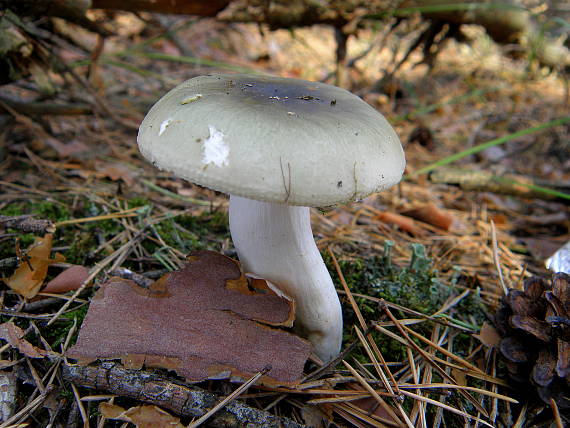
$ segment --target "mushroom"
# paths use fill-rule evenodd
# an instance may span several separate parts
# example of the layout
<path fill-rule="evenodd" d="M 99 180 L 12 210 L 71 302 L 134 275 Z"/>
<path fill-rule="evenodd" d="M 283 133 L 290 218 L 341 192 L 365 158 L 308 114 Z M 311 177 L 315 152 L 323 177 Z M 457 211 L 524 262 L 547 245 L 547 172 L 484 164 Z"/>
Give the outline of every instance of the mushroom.
<path fill-rule="evenodd" d="M 384 117 L 358 97 L 345 90 L 326 84 L 295 79 L 239 74 L 214 74 L 190 79 L 170 91 L 153 106 L 140 126 L 138 142 L 141 153 L 156 166 L 192 182 L 230 194 L 229 215 L 231 236 L 244 270 L 274 282 L 295 298 L 297 305 L 296 331 L 312 343 L 317 356 L 325 362 L 339 354 L 342 338 L 342 315 L 340 303 L 333 283 L 313 238 L 310 221 L 310 207 L 327 207 L 360 199 L 400 182 L 405 165 L 403 150 L 396 134 Z"/>

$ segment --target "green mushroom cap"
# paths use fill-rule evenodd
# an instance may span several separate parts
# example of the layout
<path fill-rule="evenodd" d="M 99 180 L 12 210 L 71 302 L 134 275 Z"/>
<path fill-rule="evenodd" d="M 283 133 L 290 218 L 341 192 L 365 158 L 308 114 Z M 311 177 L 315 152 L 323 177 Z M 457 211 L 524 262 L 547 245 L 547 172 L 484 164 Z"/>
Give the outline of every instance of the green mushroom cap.
<path fill-rule="evenodd" d="M 391 186 L 400 181 L 405 165 L 404 153 L 397 135 L 383 116 L 357 96 L 343 89 L 326 84 L 295 79 L 239 74 L 215 74 L 193 78 L 172 89 L 151 108 L 139 129 L 138 142 L 142 154 L 157 166 L 189 181 L 223 192 L 257 200 L 305 206 L 329 206 L 358 199 Z"/>

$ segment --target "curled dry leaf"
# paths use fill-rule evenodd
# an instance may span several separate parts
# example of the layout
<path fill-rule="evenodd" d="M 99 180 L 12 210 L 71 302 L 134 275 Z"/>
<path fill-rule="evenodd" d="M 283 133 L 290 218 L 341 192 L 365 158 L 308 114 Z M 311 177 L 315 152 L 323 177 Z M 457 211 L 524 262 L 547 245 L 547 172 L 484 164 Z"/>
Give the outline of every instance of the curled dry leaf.
<path fill-rule="evenodd" d="M 25 333 L 22 329 L 11 322 L 0 324 L 0 338 L 5 340 L 14 348 L 18 349 L 23 354 L 30 358 L 43 358 L 47 354 L 46 351 L 40 349 L 34 346 L 26 340 L 24 338 Z"/>
<path fill-rule="evenodd" d="M 273 285 L 257 278 L 250 282 L 242 273 L 237 262 L 218 253 L 204 251 L 193 254 L 185 267 L 164 277 L 149 289 L 141 288 L 130 280 L 114 279 L 103 286 L 94 297 L 80 332 L 77 344 L 68 351 L 67 356 L 84 361 L 99 359 L 122 359 L 129 367 L 156 366 L 174 370 L 189 381 L 199 381 L 216 378 L 247 379 L 270 364 L 272 369 L 261 381 L 267 384 L 291 384 L 299 379 L 311 349 L 308 342 L 290 333 L 269 326 L 291 326 L 294 318 L 294 303 L 291 298 L 273 291 Z"/>
<path fill-rule="evenodd" d="M 103 402 L 99 405 L 99 409 L 102 415 L 108 419 L 115 419 L 133 423 L 138 428 L 154 428 L 158 427 L 185 428 L 180 422 L 180 419 L 171 415 L 157 406 L 151 405 L 145 405 L 133 407 L 126 410 L 118 405 Z"/>
<path fill-rule="evenodd" d="M 50 258 L 53 238 L 53 234 L 47 234 L 43 237 L 38 237 L 35 241 L 28 249 L 24 258 L 20 262 L 18 267 L 10 278 L 3 280 L 7 285 L 22 296 L 29 299 L 35 296 L 39 291 L 44 281 L 47 274 L 47 269 L 50 264 L 61 262 L 65 260 L 62 254 L 56 253 L 55 258 Z"/>
<path fill-rule="evenodd" d="M 390 212 L 382 212 L 377 214 L 376 218 L 385 223 L 394 225 L 398 227 L 402 230 L 407 232 L 415 236 L 420 236 L 425 235 L 425 230 L 412 219 L 399 214 L 394 213 Z"/>
<path fill-rule="evenodd" d="M 451 213 L 443 209 L 438 208 L 434 203 L 430 203 L 401 213 L 403 215 L 431 225 L 443 230 L 448 231 L 454 223 L 454 218 Z"/>
<path fill-rule="evenodd" d="M 74 265 L 63 271 L 50 281 L 47 284 L 43 291 L 47 293 L 65 293 L 65 292 L 78 289 L 81 285 L 89 276 L 89 271 L 86 267 L 78 265 Z"/>

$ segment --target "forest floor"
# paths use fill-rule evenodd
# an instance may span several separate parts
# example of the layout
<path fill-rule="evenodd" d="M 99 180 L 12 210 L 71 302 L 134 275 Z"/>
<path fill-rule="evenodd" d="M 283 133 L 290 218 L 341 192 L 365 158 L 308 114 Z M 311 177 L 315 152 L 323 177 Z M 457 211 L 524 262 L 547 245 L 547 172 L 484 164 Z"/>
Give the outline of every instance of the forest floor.
<path fill-rule="evenodd" d="M 384 114 L 401 138 L 407 158 L 406 176 L 399 186 L 345 206 L 312 211 L 313 234 L 333 275 L 343 303 L 346 346 L 355 343 L 343 357 L 351 366 L 340 364 L 295 386 L 251 388 L 239 398 L 249 406 L 308 425 L 329 419 L 339 426 L 405 426 L 409 422 L 416 426 L 512 426 L 518 423 L 548 421 L 553 417 L 552 405 L 508 386 L 505 366 L 496 350 L 498 339 L 491 325 L 506 288 L 522 289 L 524 280 L 535 275 L 549 279 L 544 260 L 570 240 L 569 200 L 540 192 L 529 195 L 529 187 L 496 178 L 494 189 L 467 190 L 451 183 L 450 173 L 463 179 L 471 172 L 483 172 L 560 189 L 570 189 L 570 122 L 525 132 L 568 116 L 568 87 L 558 75 L 528 65 L 528 61 L 507 59 L 490 40 L 473 27 L 471 44 L 449 41 L 430 69 L 414 54 L 385 83 L 377 84 L 387 70 L 392 70 L 414 36 L 414 28 L 399 28 L 389 36 L 384 28 L 369 28 L 348 42 L 348 59 L 371 50 L 347 70 L 346 86 Z M 326 27 L 271 31 L 247 24 L 226 25 L 207 19 L 192 21 L 171 17 L 161 23 L 177 30 L 166 32 L 151 15 L 118 14 L 107 22 L 117 30 L 94 63 L 88 53 L 97 45 L 96 36 L 75 28 L 55 53 L 75 74 L 50 75 L 60 104 L 90 108 L 92 114 L 28 115 L 12 110 L 0 118 L 0 216 L 33 215 L 56 225 L 52 243 L 34 241 L 50 228 L 27 232 L 16 226 L 0 229 L 0 267 L 6 279 L 28 262 L 33 245 L 48 251 L 36 259 L 48 272 L 39 278 L 24 275 L 16 281 L 20 292 L 1 286 L 2 339 L 9 342 L 1 348 L 2 384 L 14 389 L 14 398 L 1 401 L 9 424 L 26 423 L 30 426 L 117 426 L 135 416 L 119 415 L 118 406 L 136 408 L 141 403 L 87 383 L 74 386 L 60 372 L 69 362 L 61 357 L 74 342 L 90 301 L 99 285 L 125 267 L 153 279 L 183 265 L 188 252 L 207 249 L 235 256 L 228 230 L 226 196 L 197 186 L 160 171 L 142 158 L 136 144 L 137 127 L 151 104 L 176 84 L 194 76 L 214 72 L 254 72 L 335 83 L 334 31 Z M 40 100 L 35 83 L 19 82 L 2 88 L 3 95 L 30 102 Z M 86 268 L 67 289 L 41 288 L 72 264 Z M 197 385 L 223 398 L 238 386 L 221 381 L 208 381 Z M 429 166 L 469 149 L 473 152 L 439 168 Z M 502 143 L 479 151 L 478 145 L 504 137 Z M 498 193 L 513 188 L 527 197 Z M 181 384 L 180 378 L 164 371 L 174 384 Z M 189 424 L 190 414 L 176 414 Z M 152 411 L 149 420 L 165 416 Z M 9 331 L 8 323 L 22 329 Z"/>

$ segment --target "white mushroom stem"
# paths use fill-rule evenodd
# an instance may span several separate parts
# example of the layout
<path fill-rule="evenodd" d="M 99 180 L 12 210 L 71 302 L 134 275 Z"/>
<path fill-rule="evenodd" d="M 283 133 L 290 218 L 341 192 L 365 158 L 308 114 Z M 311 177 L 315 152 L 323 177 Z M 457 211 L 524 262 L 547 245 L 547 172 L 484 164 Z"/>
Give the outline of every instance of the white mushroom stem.
<path fill-rule="evenodd" d="M 295 330 L 313 344 L 315 352 L 324 362 L 329 361 L 339 353 L 342 339 L 342 316 L 340 303 L 334 285 L 313 238 L 310 221 L 310 211 L 308 207 L 290 206 L 274 203 L 262 202 L 232 195 L 230 199 L 229 219 L 232 238 L 244 271 L 253 273 L 271 281 L 283 288 L 296 300 L 296 313 Z"/>

